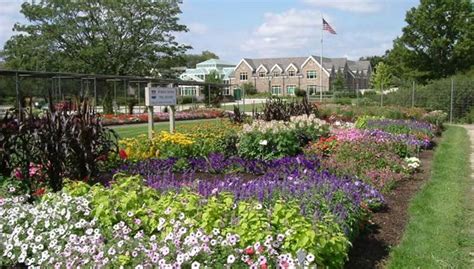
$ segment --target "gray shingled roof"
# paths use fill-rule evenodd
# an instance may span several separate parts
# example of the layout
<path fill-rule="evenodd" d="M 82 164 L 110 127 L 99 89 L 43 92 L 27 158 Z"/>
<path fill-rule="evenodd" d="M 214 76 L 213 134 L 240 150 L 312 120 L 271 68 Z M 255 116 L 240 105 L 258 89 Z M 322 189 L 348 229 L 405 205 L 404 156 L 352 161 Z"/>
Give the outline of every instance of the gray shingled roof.
<path fill-rule="evenodd" d="M 299 70 L 301 66 L 309 57 L 288 57 L 284 58 L 243 58 L 255 71 L 262 64 L 269 72 L 273 66 L 277 64 L 284 70 L 292 63 L 297 66 L 298 70 Z M 344 69 L 346 62 L 350 70 L 354 73 L 358 71 L 364 71 L 365 74 L 370 65 L 370 61 L 355 61 L 347 60 L 347 58 L 333 58 L 323 57 L 323 67 L 330 73 L 333 68 L 336 70 Z M 311 55 L 318 62 L 320 62 L 320 56 Z"/>
<path fill-rule="evenodd" d="M 307 58 L 308 57 L 289 57 L 287 58 L 269 58 L 251 59 L 245 58 L 245 59 L 255 70 L 262 64 L 269 72 L 275 64 L 277 64 L 284 70 L 291 64 L 293 63 L 298 69 L 299 70 L 301 65 L 302 65 Z"/>

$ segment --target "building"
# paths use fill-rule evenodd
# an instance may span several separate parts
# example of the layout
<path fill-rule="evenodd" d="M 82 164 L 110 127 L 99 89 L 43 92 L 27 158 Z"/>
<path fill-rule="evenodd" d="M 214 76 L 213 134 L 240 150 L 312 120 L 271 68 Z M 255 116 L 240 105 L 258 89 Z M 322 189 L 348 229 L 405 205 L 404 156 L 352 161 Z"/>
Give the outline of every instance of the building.
<path fill-rule="evenodd" d="M 190 69 L 186 69 L 179 77 L 181 80 L 190 81 L 205 82 L 207 76 L 212 73 L 217 74 L 212 71 L 215 71 L 220 76 L 224 83 L 230 84 L 230 78 L 229 76 L 233 71 L 236 65 L 232 64 L 226 63 L 218 59 L 211 59 L 197 64 L 195 68 Z M 201 91 L 200 90 L 201 86 L 179 86 L 179 94 L 183 96 L 199 96 Z M 224 92 L 225 96 L 230 94 L 230 89 L 225 87 Z"/>
<path fill-rule="evenodd" d="M 234 72 L 230 76 L 231 90 L 239 89 L 244 83 L 252 83 L 258 92 L 267 92 L 277 95 L 293 95 L 297 88 L 304 90 L 313 95 L 319 93 L 320 89 L 324 92 L 330 90 L 330 86 L 336 77 L 341 72 L 348 90 L 363 89 L 368 89 L 371 73 L 370 61 L 352 61 L 345 58 L 323 58 L 323 68 L 321 68 L 320 57 L 316 56 L 310 56 L 308 57 L 270 58 L 253 59 L 245 58 L 241 60 L 235 68 Z M 322 76 L 322 86 L 320 83 L 320 76 Z"/>

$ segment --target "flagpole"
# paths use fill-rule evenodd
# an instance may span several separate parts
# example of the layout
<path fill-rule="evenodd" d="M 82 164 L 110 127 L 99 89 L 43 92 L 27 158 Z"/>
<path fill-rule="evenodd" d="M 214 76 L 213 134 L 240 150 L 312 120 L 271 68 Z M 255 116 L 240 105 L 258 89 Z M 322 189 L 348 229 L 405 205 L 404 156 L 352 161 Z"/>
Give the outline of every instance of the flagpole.
<path fill-rule="evenodd" d="M 323 27 L 324 29 L 323 21 L 323 17 L 321 12 L 321 24 L 322 22 L 321 29 L 321 46 L 320 63 L 321 67 L 320 72 L 320 76 L 319 74 L 320 80 L 320 103 L 322 103 L 322 83 L 323 65 Z"/>

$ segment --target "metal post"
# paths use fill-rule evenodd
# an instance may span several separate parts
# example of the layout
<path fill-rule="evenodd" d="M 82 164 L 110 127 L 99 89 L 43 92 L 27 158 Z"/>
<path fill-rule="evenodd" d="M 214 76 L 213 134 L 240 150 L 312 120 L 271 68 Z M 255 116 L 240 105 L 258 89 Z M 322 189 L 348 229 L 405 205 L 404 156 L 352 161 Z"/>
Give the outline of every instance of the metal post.
<path fill-rule="evenodd" d="M 381 103 L 380 104 L 382 108 L 383 105 L 383 83 L 382 81 L 381 88 Z"/>
<path fill-rule="evenodd" d="M 415 81 L 413 81 L 412 94 L 412 109 L 415 105 Z"/>
<path fill-rule="evenodd" d="M 148 106 L 148 136 L 150 140 L 153 138 L 154 124 L 154 118 L 153 120 L 154 112 L 154 107 L 152 106 Z M 152 86 L 151 82 L 148 83 L 148 88 L 151 88 Z"/>
<path fill-rule="evenodd" d="M 356 85 L 357 85 L 356 88 L 356 105 L 359 106 L 359 82 L 357 82 Z"/>
<path fill-rule="evenodd" d="M 451 79 L 451 92 L 450 109 L 450 122 L 452 125 L 453 117 L 453 107 L 454 91 L 454 81 L 455 80 Z"/>
<path fill-rule="evenodd" d="M 210 84 L 208 84 L 208 105 L 211 106 L 211 93 Z"/>
<path fill-rule="evenodd" d="M 169 106 L 169 113 L 170 129 L 170 133 L 174 133 L 175 129 L 175 106 L 173 105 L 171 106 Z"/>
<path fill-rule="evenodd" d="M 242 110 L 245 115 L 245 99 L 246 97 L 245 93 L 246 95 L 245 91 L 245 87 L 243 87 L 242 92 L 242 98 L 243 110 Z"/>
<path fill-rule="evenodd" d="M 15 74 L 15 80 L 16 96 L 18 107 L 18 118 L 21 122 L 22 120 L 22 111 L 21 96 L 19 86 L 19 77 L 17 71 Z"/>
<path fill-rule="evenodd" d="M 137 82 L 138 94 L 138 109 L 140 114 L 140 99 L 141 101 L 140 96 L 141 98 L 140 93 L 140 84 L 141 83 Z"/>
<path fill-rule="evenodd" d="M 63 101 L 64 101 L 63 94 L 62 96 L 61 82 L 61 78 L 59 75 L 58 82 L 58 86 L 59 94 L 60 98 L 59 99 Z"/>
<path fill-rule="evenodd" d="M 115 78 L 113 82 L 114 84 L 114 99 L 113 104 L 116 106 L 112 109 L 114 109 L 114 113 L 116 116 L 117 112 L 116 110 L 120 108 L 119 107 L 116 99 L 116 81 Z"/>
<path fill-rule="evenodd" d="M 97 90 L 96 83 L 96 79 L 94 76 L 94 112 L 97 112 Z"/>

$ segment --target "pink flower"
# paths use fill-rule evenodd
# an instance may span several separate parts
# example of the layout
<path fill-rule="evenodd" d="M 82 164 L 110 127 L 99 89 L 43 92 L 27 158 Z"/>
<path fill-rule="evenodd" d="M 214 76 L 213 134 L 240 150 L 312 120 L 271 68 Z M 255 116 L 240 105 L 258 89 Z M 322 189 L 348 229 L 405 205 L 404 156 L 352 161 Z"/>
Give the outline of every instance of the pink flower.
<path fill-rule="evenodd" d="M 18 179 L 21 180 L 24 178 L 22 173 L 20 169 L 18 168 L 16 168 L 13 172 L 13 176 Z"/>
<path fill-rule="evenodd" d="M 29 170 L 29 176 L 32 177 L 38 175 L 40 175 L 41 170 L 42 166 L 41 165 L 37 165 L 33 163 L 30 163 Z"/>

